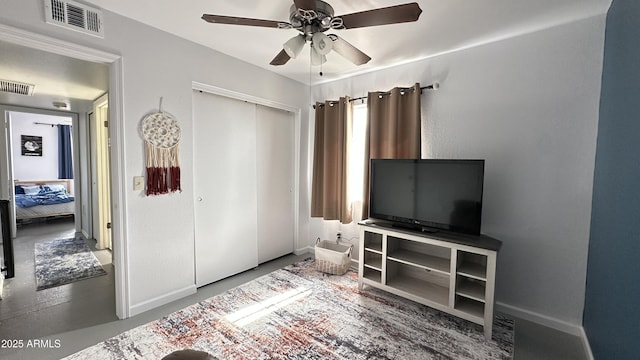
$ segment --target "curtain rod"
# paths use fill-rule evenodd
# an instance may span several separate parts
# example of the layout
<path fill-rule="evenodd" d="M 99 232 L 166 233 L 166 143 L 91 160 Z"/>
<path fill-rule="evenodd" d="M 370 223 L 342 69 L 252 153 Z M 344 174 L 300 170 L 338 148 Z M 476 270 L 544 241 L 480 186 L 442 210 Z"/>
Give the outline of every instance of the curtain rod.
<path fill-rule="evenodd" d="M 439 82 L 435 82 L 432 84 L 421 87 L 420 88 L 421 92 L 426 89 L 427 90 L 435 90 L 439 89 Z M 360 100 L 364 101 L 369 97 L 365 96 L 364 96 L 362 97 L 353 98 L 349 99 L 350 102 Z M 402 90 L 409 91 L 413 91 L 414 87 L 408 87 L 404 88 L 399 88 Z M 391 94 L 391 92 L 377 92 L 381 95 L 387 95 Z M 330 103 L 337 103 L 337 101 L 330 101 Z M 316 106 L 317 105 L 313 105 L 314 110 Z M 324 104 L 320 104 L 320 106 L 324 106 Z"/>
<path fill-rule="evenodd" d="M 48 123 L 38 122 L 34 122 L 35 125 L 45 125 L 53 127 L 56 126 L 65 125 L 67 124 L 60 124 Z M 71 126 L 70 124 L 69 126 Z"/>
<path fill-rule="evenodd" d="M 420 88 L 421 91 L 426 89 L 427 90 L 436 90 L 440 87 L 438 82 L 435 82 L 432 84 L 421 87 Z M 350 99 L 349 101 L 351 101 L 364 100 L 368 98 L 368 96 L 362 96 L 364 97 L 359 97 Z M 414 87 L 408 87 L 406 88 L 400 88 L 402 92 L 402 90 L 409 91 L 413 91 Z M 379 92 L 380 95 L 389 95 L 392 93 L 390 92 Z"/>
<path fill-rule="evenodd" d="M 46 123 L 38 122 L 34 122 L 35 125 L 47 125 L 53 127 L 57 125 L 58 124 Z"/>

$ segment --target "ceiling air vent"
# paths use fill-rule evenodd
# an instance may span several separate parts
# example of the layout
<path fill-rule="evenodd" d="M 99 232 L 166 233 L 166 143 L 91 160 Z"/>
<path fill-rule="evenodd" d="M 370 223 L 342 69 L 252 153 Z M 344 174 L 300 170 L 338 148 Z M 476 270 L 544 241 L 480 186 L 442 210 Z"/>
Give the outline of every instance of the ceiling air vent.
<path fill-rule="evenodd" d="M 35 85 L 6 80 L 0 80 L 0 91 L 15 94 L 23 95 L 32 96 L 34 91 Z"/>
<path fill-rule="evenodd" d="M 83 4 L 68 0 L 67 1 L 57 0 L 44 0 L 45 14 L 45 19 L 47 23 L 57 25 L 88 34 L 104 38 L 103 22 L 102 19 L 103 15 L 100 9 L 93 8 Z"/>

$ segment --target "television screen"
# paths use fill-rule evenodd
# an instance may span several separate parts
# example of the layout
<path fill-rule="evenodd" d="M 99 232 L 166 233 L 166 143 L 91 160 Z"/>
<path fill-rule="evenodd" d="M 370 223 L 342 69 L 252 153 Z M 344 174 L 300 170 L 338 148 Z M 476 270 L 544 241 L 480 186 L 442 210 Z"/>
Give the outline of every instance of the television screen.
<path fill-rule="evenodd" d="M 484 160 L 399 159 L 371 159 L 370 206 L 370 218 L 388 220 L 398 224 L 421 228 L 424 230 L 437 229 L 480 235 L 481 221 L 484 167 Z"/>

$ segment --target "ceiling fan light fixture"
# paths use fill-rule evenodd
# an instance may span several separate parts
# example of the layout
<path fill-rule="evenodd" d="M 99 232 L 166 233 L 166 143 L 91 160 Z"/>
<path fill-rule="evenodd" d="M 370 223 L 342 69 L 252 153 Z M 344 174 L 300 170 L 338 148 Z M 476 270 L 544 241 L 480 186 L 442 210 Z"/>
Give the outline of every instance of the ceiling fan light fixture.
<path fill-rule="evenodd" d="M 323 28 L 329 28 L 331 26 L 332 18 L 330 17 L 323 17 L 320 22 Z"/>
<path fill-rule="evenodd" d="M 284 43 L 283 48 L 288 56 L 295 59 L 300 53 L 306 41 L 304 35 L 297 35 L 290 39 Z"/>
<path fill-rule="evenodd" d="M 316 66 L 318 66 L 323 64 L 327 61 L 327 57 L 325 55 L 321 54 L 315 50 L 316 49 L 312 47 L 311 49 L 311 53 L 310 57 L 311 65 Z"/>
<path fill-rule="evenodd" d="M 317 53 L 321 55 L 325 55 L 329 53 L 332 49 L 333 45 L 333 41 L 325 34 L 321 32 L 318 32 L 312 35 L 312 47 Z"/>

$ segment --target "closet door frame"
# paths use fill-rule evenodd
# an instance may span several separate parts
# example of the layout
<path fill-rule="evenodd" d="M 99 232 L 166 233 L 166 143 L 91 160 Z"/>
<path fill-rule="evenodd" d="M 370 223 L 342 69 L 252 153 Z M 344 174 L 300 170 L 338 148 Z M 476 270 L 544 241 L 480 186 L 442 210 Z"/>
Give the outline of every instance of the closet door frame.
<path fill-rule="evenodd" d="M 223 96 L 256 104 L 274 108 L 286 111 L 293 113 L 294 117 L 294 182 L 293 180 L 294 192 L 293 196 L 294 202 L 294 253 L 298 255 L 304 252 L 307 249 L 301 249 L 299 242 L 299 205 L 300 183 L 300 136 L 301 118 L 302 110 L 297 107 L 284 104 L 270 100 L 249 95 L 218 87 L 193 81 L 192 84 L 192 90 L 200 91 L 216 95 Z"/>

